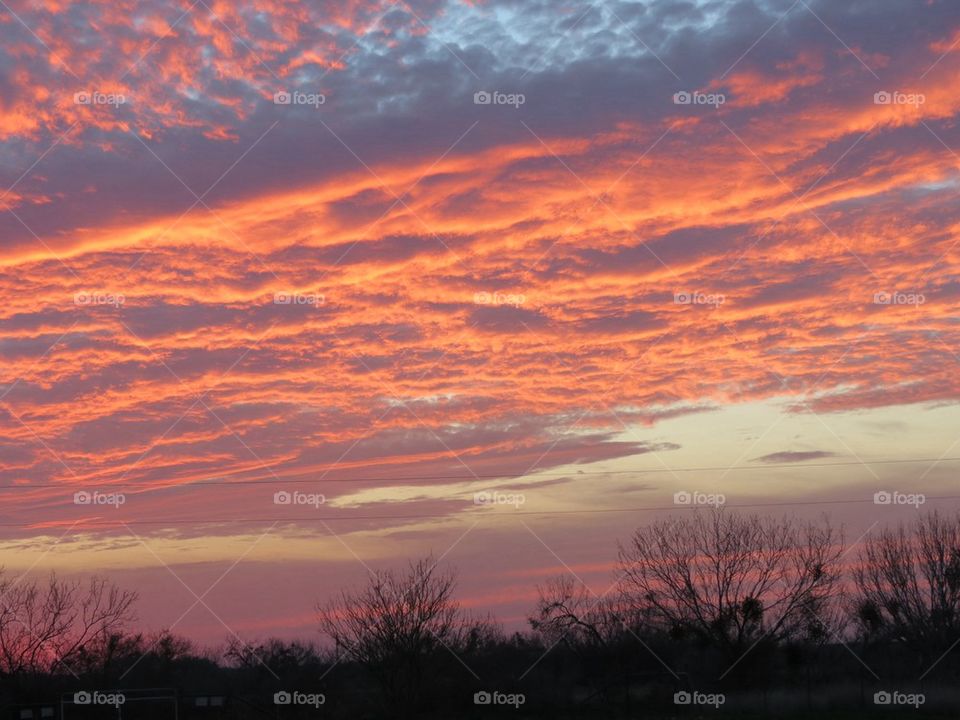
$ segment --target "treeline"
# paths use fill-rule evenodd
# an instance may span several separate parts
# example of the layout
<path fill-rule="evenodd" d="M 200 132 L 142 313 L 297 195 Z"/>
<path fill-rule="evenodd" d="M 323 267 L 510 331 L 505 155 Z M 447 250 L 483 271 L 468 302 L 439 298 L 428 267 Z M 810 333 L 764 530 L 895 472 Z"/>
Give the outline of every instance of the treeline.
<path fill-rule="evenodd" d="M 117 717 L 116 693 L 127 693 L 124 717 L 171 717 L 161 701 L 138 700 L 137 688 L 174 688 L 180 717 L 476 718 L 699 717 L 713 714 L 752 717 L 898 717 L 958 717 L 960 703 L 960 516 L 921 515 L 910 525 L 874 530 L 849 548 L 827 519 L 816 522 L 738 514 L 722 510 L 694 510 L 644 526 L 619 546 L 616 572 L 608 588 L 595 593 L 570 572 L 541 584 L 527 631 L 507 636 L 492 618 L 471 616 L 456 599 L 456 572 L 428 557 L 410 563 L 407 570 L 374 572 L 364 587 L 345 591 L 316 609 L 324 644 L 269 640 L 250 644 L 234 636 L 219 650 L 200 650 L 187 639 L 165 632 L 149 635 L 132 631 L 135 595 L 96 577 L 87 584 L 65 582 L 53 576 L 45 582 L 0 578 L 0 696 L 9 715 L 66 697 L 70 717 Z M 113 697 L 114 707 L 90 707 L 98 698 Z"/>

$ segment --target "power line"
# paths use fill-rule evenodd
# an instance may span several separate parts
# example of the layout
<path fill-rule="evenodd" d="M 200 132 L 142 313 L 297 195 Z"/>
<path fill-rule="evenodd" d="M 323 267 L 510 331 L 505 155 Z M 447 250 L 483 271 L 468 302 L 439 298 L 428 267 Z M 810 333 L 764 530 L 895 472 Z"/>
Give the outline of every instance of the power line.
<path fill-rule="evenodd" d="M 373 520 L 438 519 L 450 519 L 454 514 L 426 513 L 411 514 L 318 516 L 308 516 L 293 518 L 251 518 L 146 520 L 126 519 L 103 521 L 99 519 L 84 522 L 82 527 L 109 527 L 134 524 L 141 525 L 207 525 L 241 523 L 256 524 L 260 523 L 295 524 L 314 522 Z M 670 505 L 615 508 L 530 511 L 520 510 L 501 512 L 484 512 L 479 515 L 502 517 L 599 514 L 629 512 L 657 512 L 679 510 L 708 510 L 709 506 Z M 817 500 L 803 500 L 761 503 L 723 504 L 723 508 L 756 508 L 875 503 L 872 498 Z M 960 495 L 945 496 L 924 496 L 925 501 L 960 500 Z M 0 527 L 10 527 L 23 528 L 34 527 L 36 523 L 0 523 Z M 76 522 L 77 527 L 81 529 L 81 522 Z M 901 507 L 897 506 L 880 506 L 885 507 Z"/>
<path fill-rule="evenodd" d="M 394 483 L 431 481 L 440 480 L 458 482 L 470 482 L 478 480 L 573 477 L 584 476 L 627 475 L 753 470 L 800 469 L 811 469 L 832 467 L 955 462 L 960 461 L 960 456 L 937 458 L 887 459 L 868 461 L 840 461 L 820 463 L 774 463 L 761 465 L 723 466 L 706 466 L 599 471 L 595 470 L 579 470 L 562 473 L 512 473 L 461 475 L 433 475 L 315 479 L 307 478 L 281 479 L 277 478 L 233 481 L 227 480 L 204 480 L 168 486 L 144 489 L 148 491 L 173 490 L 195 487 L 213 486 L 270 485 L 313 483 Z M 0 484 L 0 490 L 21 490 L 37 488 L 82 489 L 82 486 L 63 483 Z M 135 483 L 115 484 L 104 484 L 103 487 L 116 488 L 138 488 Z"/>

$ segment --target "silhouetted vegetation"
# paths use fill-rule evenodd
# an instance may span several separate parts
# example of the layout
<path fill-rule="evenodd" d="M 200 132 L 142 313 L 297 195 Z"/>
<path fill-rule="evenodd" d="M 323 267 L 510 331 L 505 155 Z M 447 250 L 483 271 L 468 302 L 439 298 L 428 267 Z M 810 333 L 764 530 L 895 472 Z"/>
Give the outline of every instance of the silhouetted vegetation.
<path fill-rule="evenodd" d="M 929 513 L 907 526 L 876 530 L 850 548 L 831 524 L 702 510 L 662 519 L 640 529 L 620 547 L 616 572 L 607 588 L 590 589 L 571 573 L 542 582 L 526 631 L 507 636 L 491 619 L 471 617 L 456 599 L 456 572 L 429 557 L 411 562 L 405 571 L 373 571 L 366 583 L 317 606 L 320 642 L 229 639 L 221 649 L 204 650 L 169 632 L 146 635 L 132 631 L 134 596 L 97 577 L 87 585 L 65 583 L 52 576 L 46 584 L 0 578 L 0 685 L 7 718 L 41 717 L 41 707 L 51 707 L 56 718 L 118 717 L 116 693 L 123 693 L 122 717 L 137 718 L 179 718 L 500 718 L 814 717 L 957 717 L 960 697 L 960 518 Z M 76 692 L 98 693 L 99 706 L 73 702 Z"/>

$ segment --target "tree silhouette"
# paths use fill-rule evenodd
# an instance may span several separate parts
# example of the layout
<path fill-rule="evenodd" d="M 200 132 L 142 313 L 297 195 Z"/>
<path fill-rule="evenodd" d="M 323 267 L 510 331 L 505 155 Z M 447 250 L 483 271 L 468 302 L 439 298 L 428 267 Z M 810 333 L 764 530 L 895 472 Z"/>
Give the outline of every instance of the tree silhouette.
<path fill-rule="evenodd" d="M 637 530 L 628 545 L 619 548 L 621 587 L 625 599 L 637 608 L 643 608 L 667 630 L 679 636 L 692 635 L 715 646 L 733 657 L 762 641 L 774 643 L 799 637 L 822 637 L 832 630 L 830 606 L 839 591 L 841 539 L 827 522 L 803 524 L 789 518 L 777 519 L 732 514 L 722 509 L 696 510 L 690 517 L 669 517 Z"/>
<path fill-rule="evenodd" d="M 133 619 L 131 608 L 137 597 L 135 593 L 123 590 L 101 578 L 93 577 L 85 586 L 79 582 L 65 582 L 50 574 L 46 585 L 35 581 L 11 580 L 0 571 L 0 674 L 11 676 L 60 672 L 82 656 L 85 650 L 112 635 L 120 632 L 125 624 Z"/>
<path fill-rule="evenodd" d="M 901 525 L 896 528 L 883 530 L 863 543 L 854 577 L 858 592 L 856 615 L 861 631 L 869 637 L 882 636 L 885 640 L 904 642 L 924 654 L 937 651 L 945 644 L 951 643 L 960 633 L 960 515 L 948 518 L 934 512 L 921 517 L 908 527 Z"/>
<path fill-rule="evenodd" d="M 460 606 L 453 598 L 456 581 L 454 572 L 439 570 L 432 556 L 411 563 L 405 576 L 389 571 L 372 572 L 368 586 L 357 592 L 341 592 L 340 596 L 324 606 L 318 606 L 320 629 L 334 641 L 337 653 L 352 658 L 373 674 L 380 683 L 391 711 L 413 713 L 422 698 L 427 661 L 439 651 L 456 653 L 470 635 L 467 619 Z"/>

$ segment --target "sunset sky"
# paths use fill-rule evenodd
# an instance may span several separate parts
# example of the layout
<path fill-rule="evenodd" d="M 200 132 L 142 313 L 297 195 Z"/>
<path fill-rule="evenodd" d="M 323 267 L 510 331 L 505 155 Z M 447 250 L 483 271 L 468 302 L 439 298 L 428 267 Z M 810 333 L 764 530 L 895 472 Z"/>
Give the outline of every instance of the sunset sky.
<path fill-rule="evenodd" d="M 689 512 L 674 493 L 722 494 L 727 505 L 780 515 L 831 516 L 852 548 L 873 527 L 915 516 L 915 504 L 875 504 L 875 492 L 923 494 L 924 510 L 960 508 L 956 477 L 960 450 L 960 7 L 952 0 L 407 0 L 83 0 L 0 0 L 0 563 L 13 575 L 100 573 L 140 593 L 139 621 L 211 643 L 270 636 L 317 638 L 314 604 L 376 570 L 431 553 L 460 570 L 459 597 L 471 608 L 520 629 L 546 577 L 572 573 L 599 595 L 612 584 L 617 541 L 659 514 Z"/>

